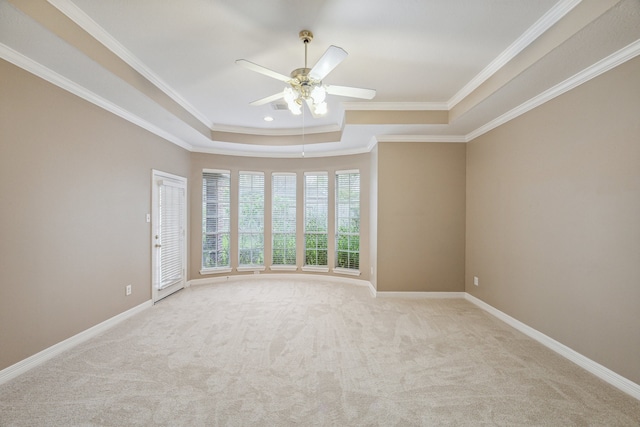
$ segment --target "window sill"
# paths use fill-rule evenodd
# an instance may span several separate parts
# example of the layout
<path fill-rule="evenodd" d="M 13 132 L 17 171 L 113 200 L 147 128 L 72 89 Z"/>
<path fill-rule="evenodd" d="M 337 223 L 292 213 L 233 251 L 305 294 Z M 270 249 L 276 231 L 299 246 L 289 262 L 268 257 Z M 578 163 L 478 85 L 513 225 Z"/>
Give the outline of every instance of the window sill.
<path fill-rule="evenodd" d="M 200 272 L 201 275 L 222 274 L 232 272 L 232 269 L 228 267 L 222 267 L 220 268 L 215 268 L 201 269 Z"/>
<path fill-rule="evenodd" d="M 240 266 L 236 268 L 236 271 L 241 272 L 247 272 L 264 271 L 266 267 L 262 266 Z"/>
<path fill-rule="evenodd" d="M 334 268 L 332 273 L 340 274 L 356 276 L 360 276 L 361 274 L 360 270 L 341 268 Z"/>
<path fill-rule="evenodd" d="M 302 269 L 300 270 L 307 272 L 313 272 L 326 273 L 330 272 L 328 267 L 318 266 L 304 266 L 300 268 Z"/>
<path fill-rule="evenodd" d="M 270 265 L 270 270 L 275 271 L 297 271 L 298 267 L 294 265 L 272 265 L 271 267 Z"/>

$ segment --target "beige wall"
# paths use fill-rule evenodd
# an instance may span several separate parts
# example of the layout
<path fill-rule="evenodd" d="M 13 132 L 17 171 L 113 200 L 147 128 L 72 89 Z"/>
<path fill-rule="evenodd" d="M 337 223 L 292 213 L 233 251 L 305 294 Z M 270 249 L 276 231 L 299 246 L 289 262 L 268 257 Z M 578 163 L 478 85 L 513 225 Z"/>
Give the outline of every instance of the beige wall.
<path fill-rule="evenodd" d="M 491 305 L 635 382 L 640 382 L 640 58 L 636 58 L 473 141 L 468 146 L 466 291 Z M 479 287 L 472 285 L 473 276 L 479 276 Z"/>
<path fill-rule="evenodd" d="M 465 178 L 466 146 L 462 144 L 430 143 L 404 143 L 395 142 L 378 144 L 378 196 L 377 291 L 425 291 L 458 292 L 464 291 L 465 236 Z"/>
<path fill-rule="evenodd" d="M 189 153 L 0 59 L 0 213 L 0 370 L 150 299 L 151 285 L 150 225 L 144 219 L 150 211 L 150 184 L 152 168 L 188 177 L 190 165 Z M 133 284 L 133 295 L 125 297 L 126 284 Z"/>
<path fill-rule="evenodd" d="M 303 175 L 305 171 L 326 171 L 329 175 L 329 195 L 335 194 L 335 172 L 341 170 L 359 169 L 361 176 L 361 228 L 360 279 L 369 280 L 370 265 L 369 258 L 369 221 L 370 163 L 368 154 L 319 158 L 290 158 L 286 159 L 227 156 L 211 154 L 193 153 L 190 196 L 190 217 L 192 226 L 190 232 L 190 279 L 200 279 L 213 278 L 220 275 L 201 275 L 202 243 L 202 169 L 222 169 L 231 171 L 231 230 L 231 266 L 234 272 L 221 275 L 242 274 L 248 273 L 237 273 L 238 257 L 237 246 L 233 247 L 237 239 L 237 202 L 234 198 L 237 193 L 239 171 L 261 171 L 265 173 L 265 189 L 267 205 L 265 207 L 265 263 L 267 267 L 263 274 L 269 274 L 271 241 L 271 209 L 270 202 L 271 182 L 270 177 L 273 172 L 297 172 L 298 243 L 303 241 L 303 204 Z M 329 267 L 334 268 L 335 250 L 330 233 L 329 246 Z M 302 264 L 303 258 L 302 247 L 299 243 L 297 258 L 299 268 Z M 335 199 L 329 196 L 329 212 L 335 212 Z M 335 230 L 333 215 L 329 215 L 329 230 Z M 275 271 L 279 274 L 286 273 L 282 271 Z M 304 273 L 299 269 L 296 273 Z"/>

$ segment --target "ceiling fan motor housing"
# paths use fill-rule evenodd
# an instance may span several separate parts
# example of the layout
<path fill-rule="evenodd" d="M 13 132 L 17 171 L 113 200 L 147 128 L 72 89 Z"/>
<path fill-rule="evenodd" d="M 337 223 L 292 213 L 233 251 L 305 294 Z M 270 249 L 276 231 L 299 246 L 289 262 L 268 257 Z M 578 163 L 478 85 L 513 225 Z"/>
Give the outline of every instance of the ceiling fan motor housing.
<path fill-rule="evenodd" d="M 302 40 L 305 44 L 311 42 L 313 39 L 313 34 L 311 31 L 307 30 L 302 30 L 301 32 L 300 30 L 299 36 L 300 40 Z"/>
<path fill-rule="evenodd" d="M 317 86 L 319 86 L 323 83 L 320 81 L 315 81 L 309 77 L 310 68 L 299 68 L 292 71 L 290 75 L 292 79 L 290 82 L 291 85 L 299 89 L 300 93 L 304 98 L 309 97 L 312 89 Z"/>

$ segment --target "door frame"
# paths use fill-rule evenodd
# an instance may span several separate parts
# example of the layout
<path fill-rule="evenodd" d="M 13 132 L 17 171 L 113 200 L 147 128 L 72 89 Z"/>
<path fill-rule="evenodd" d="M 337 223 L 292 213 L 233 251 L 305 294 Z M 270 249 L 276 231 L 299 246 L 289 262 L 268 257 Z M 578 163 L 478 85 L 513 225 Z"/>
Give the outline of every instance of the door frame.
<path fill-rule="evenodd" d="M 155 303 L 169 295 L 185 287 L 186 286 L 187 268 L 188 215 L 187 178 L 154 169 L 152 169 L 151 190 L 151 258 L 151 267 L 152 271 L 151 278 L 152 301 Z M 162 181 L 167 181 L 178 187 L 184 188 L 184 217 L 181 225 L 183 230 L 182 249 L 182 264 L 183 266 L 182 279 L 178 282 L 164 289 L 159 289 L 156 285 L 159 279 L 159 263 L 160 249 L 157 245 L 160 227 L 159 194 L 159 186 Z"/>

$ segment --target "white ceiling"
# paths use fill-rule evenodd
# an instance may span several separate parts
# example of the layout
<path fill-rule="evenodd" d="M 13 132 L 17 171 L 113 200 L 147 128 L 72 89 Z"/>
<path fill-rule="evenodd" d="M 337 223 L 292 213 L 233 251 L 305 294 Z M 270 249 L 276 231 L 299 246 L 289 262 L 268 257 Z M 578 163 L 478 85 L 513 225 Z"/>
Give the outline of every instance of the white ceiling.
<path fill-rule="evenodd" d="M 308 155 L 344 154 L 367 151 L 378 140 L 399 140 L 465 142 L 545 92 L 640 39 L 639 1 L 633 0 L 417 0 L 187 0 L 180 1 L 136 0 L 40 0 L 0 0 L 0 53 L 2 57 L 191 150 L 245 155 L 298 156 L 304 139 Z M 309 67 L 333 44 L 347 50 L 349 57 L 330 73 L 323 83 L 377 89 L 377 96 L 371 101 L 329 96 L 329 114 L 321 118 L 295 116 L 267 105 L 252 108 L 248 103 L 283 90 L 283 83 L 234 64 L 240 57 L 286 75 L 304 65 L 304 47 L 297 34 L 303 29 L 311 30 L 315 36 L 309 47 Z M 363 112 L 450 111 L 448 123 L 427 124 L 411 119 L 385 122 L 383 115 L 368 124 L 345 120 L 345 111 Z M 116 55 L 104 60 L 82 46 L 98 41 Z M 145 87 L 150 81 L 166 97 L 161 102 Z M 126 77 L 122 67 L 136 69 L 146 80 Z M 324 142 L 312 144 L 313 134 L 319 135 Z M 274 117 L 272 123 L 262 120 L 267 115 Z"/>

